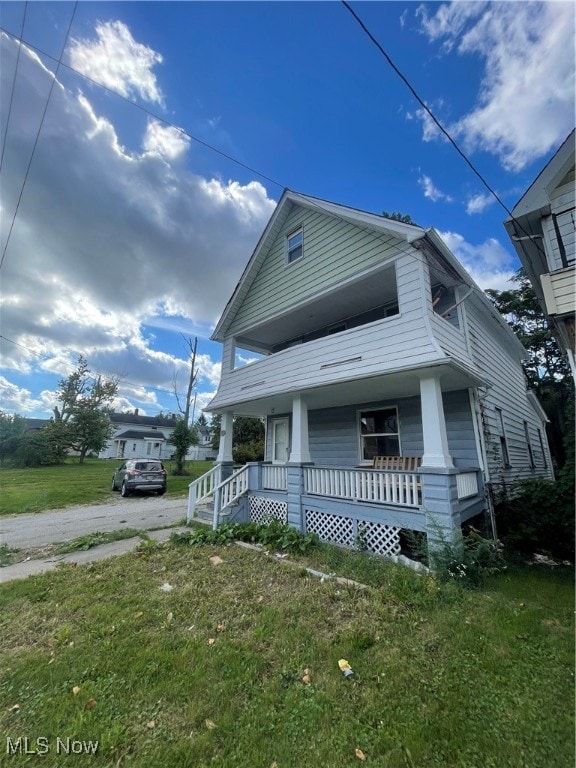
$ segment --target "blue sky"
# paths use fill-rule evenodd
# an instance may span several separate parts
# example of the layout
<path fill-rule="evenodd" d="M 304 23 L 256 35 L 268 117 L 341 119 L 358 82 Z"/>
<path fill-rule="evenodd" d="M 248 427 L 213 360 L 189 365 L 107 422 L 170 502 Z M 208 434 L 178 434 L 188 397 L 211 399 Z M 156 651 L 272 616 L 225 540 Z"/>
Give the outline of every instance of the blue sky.
<path fill-rule="evenodd" d="M 208 339 L 284 187 L 365 210 L 409 213 L 418 224 L 435 227 L 482 287 L 504 288 L 518 265 L 502 224 L 507 215 L 455 151 L 433 128 L 416 100 L 341 2 L 142 2 L 115 3 L 69 2 L 0 2 L 2 167 L 0 171 L 2 314 L 0 409 L 28 416 L 49 417 L 58 380 L 73 371 L 79 353 L 85 355 L 93 371 L 121 379 L 117 409 L 136 408 L 150 415 L 178 410 L 174 390 L 186 391 L 186 338 L 198 336 L 199 379 L 196 389 L 196 416 L 215 394 L 220 370 L 220 347 Z M 570 2 L 357 2 L 350 5 L 509 208 L 514 204 L 574 126 L 574 5 Z M 65 48 L 40 131 L 42 116 L 65 41 Z M 17 50 L 24 17 L 23 46 Z"/>

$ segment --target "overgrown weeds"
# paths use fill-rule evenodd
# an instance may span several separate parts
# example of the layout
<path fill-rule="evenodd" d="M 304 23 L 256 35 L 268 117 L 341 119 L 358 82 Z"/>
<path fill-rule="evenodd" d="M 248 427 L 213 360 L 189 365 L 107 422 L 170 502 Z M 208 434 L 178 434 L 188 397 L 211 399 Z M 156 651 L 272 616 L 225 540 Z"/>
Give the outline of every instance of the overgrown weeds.
<path fill-rule="evenodd" d="M 305 554 L 320 544 L 318 536 L 312 533 L 301 533 L 291 526 L 283 524 L 276 520 L 272 520 L 268 523 L 231 523 L 223 525 L 214 530 L 206 528 L 200 528 L 180 533 L 171 534 L 171 540 L 174 544 L 191 546 L 227 544 L 235 540 L 257 544 L 284 552 Z"/>

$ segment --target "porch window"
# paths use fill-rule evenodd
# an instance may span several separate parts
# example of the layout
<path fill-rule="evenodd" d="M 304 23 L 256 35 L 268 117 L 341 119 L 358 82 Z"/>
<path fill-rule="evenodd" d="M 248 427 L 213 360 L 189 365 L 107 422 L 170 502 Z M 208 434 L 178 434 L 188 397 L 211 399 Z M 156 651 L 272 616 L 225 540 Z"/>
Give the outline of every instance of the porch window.
<path fill-rule="evenodd" d="M 360 427 L 361 457 L 363 461 L 372 461 L 376 455 L 400 455 L 400 448 L 398 418 L 396 406 L 387 408 L 360 412 Z"/>
<path fill-rule="evenodd" d="M 301 227 L 287 235 L 286 240 L 286 260 L 289 265 L 303 256 L 303 228 Z"/>

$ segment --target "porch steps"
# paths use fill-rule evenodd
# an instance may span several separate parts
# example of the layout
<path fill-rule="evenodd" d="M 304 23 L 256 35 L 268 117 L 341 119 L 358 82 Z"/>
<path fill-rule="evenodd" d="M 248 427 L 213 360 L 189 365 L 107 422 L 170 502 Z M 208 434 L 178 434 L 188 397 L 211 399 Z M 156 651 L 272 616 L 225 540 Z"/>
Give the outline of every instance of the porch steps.
<path fill-rule="evenodd" d="M 214 506 L 214 501 L 213 496 L 204 500 L 196 505 L 195 510 L 194 519 L 207 524 L 212 524 L 213 520 Z M 220 512 L 219 518 L 220 524 L 228 522 L 231 516 L 231 509 L 227 508 L 226 510 Z M 231 506 L 237 506 L 235 503 Z"/>

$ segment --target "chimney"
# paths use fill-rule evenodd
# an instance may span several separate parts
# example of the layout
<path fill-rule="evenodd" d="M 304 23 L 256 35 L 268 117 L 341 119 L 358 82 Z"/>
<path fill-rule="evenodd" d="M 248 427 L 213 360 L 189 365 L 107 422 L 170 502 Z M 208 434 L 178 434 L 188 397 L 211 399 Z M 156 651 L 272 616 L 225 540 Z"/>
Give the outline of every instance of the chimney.
<path fill-rule="evenodd" d="M 134 413 L 135 416 L 138 416 L 139 414 L 139 409 L 137 408 L 135 408 Z"/>

